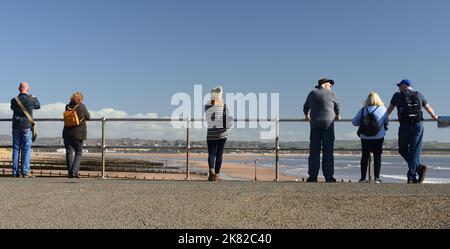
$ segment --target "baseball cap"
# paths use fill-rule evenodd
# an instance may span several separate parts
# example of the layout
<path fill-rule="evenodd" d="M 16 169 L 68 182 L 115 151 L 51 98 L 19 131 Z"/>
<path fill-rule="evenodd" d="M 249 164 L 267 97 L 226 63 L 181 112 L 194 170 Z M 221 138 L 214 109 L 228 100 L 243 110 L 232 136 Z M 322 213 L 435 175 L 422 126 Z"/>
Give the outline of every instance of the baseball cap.
<path fill-rule="evenodd" d="M 412 81 L 411 81 L 407 79 L 404 79 L 399 83 L 396 85 L 399 87 L 402 85 L 410 86 L 412 85 Z"/>

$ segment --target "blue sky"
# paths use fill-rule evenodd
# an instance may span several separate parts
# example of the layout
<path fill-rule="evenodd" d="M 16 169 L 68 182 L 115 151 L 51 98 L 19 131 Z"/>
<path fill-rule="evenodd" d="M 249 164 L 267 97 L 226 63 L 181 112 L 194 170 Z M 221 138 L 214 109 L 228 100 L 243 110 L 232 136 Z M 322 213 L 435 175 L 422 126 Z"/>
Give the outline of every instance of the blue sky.
<path fill-rule="evenodd" d="M 175 109 L 169 102 L 175 92 L 193 93 L 193 84 L 203 84 L 207 89 L 221 83 L 228 92 L 280 92 L 280 115 L 286 117 L 302 117 L 301 108 L 305 98 L 320 77 L 327 76 L 336 80 L 335 90 L 342 104 L 343 116 L 352 117 L 369 91 L 377 90 L 387 103 L 396 89 L 395 83 L 404 78 L 411 79 L 440 115 L 450 115 L 446 98 L 450 90 L 446 74 L 450 68 L 450 19 L 450 2 L 443 0 L 420 1 L 390 0 L 294 1 L 182 1 L 122 0 L 8 1 L 0 0 L 0 80 L 1 84 L 0 103 L 5 103 L 16 94 L 17 82 L 27 79 L 32 85 L 32 91 L 45 104 L 64 102 L 74 90 L 85 92 L 87 106 L 93 109 L 112 108 L 132 114 L 153 112 L 166 117 Z M 430 129 L 428 139 L 450 139 L 448 130 Z"/>

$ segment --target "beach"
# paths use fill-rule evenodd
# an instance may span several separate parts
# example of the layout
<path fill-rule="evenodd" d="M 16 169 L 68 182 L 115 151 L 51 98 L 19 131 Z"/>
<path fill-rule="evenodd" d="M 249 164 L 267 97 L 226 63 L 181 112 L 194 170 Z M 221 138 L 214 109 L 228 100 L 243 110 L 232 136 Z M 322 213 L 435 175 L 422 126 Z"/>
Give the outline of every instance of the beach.
<path fill-rule="evenodd" d="M 238 163 L 226 162 L 227 160 L 240 161 L 251 160 L 252 155 L 224 155 L 224 162 L 222 166 L 221 180 L 255 180 L 255 163 Z M 129 172 L 107 172 L 107 178 L 114 178 L 143 179 L 166 180 L 186 180 L 186 173 L 151 173 Z M 170 163 L 179 166 L 181 170 L 185 170 L 186 154 L 175 154 L 177 153 L 167 154 L 156 153 L 154 154 L 109 154 L 108 157 L 129 158 L 138 158 L 142 160 L 152 160 L 152 158 L 161 161 L 168 159 Z M 199 154 L 191 153 L 191 169 L 190 180 L 207 180 L 208 166 L 206 154 Z M 257 180 L 262 181 L 272 181 L 276 178 L 274 170 L 260 165 L 256 171 Z M 33 173 L 36 176 L 65 176 L 66 171 L 62 170 L 34 170 Z M 50 160 L 56 157 L 60 158 L 64 156 L 63 154 L 47 153 L 34 153 L 32 158 L 36 159 L 38 158 Z M 101 177 L 101 171 L 80 171 L 81 177 Z M 280 175 L 280 180 L 287 181 L 294 181 L 295 177 L 287 175 Z M 6 159 L 10 159 L 10 154 L 5 152 L 2 158 Z M 9 174 L 11 169 L 5 169 L 5 174 Z M 99 157 L 98 153 L 93 155 Z"/>
<path fill-rule="evenodd" d="M 255 157 L 261 156 L 261 154 L 224 154 L 222 167 L 221 168 L 221 173 L 223 180 L 255 180 Z M 208 164 L 207 159 L 208 155 L 204 153 L 191 153 L 190 158 L 192 165 L 192 169 L 207 173 L 208 171 Z M 266 167 L 262 167 L 262 165 L 258 165 L 256 172 L 256 179 L 262 181 L 273 181 L 275 178 L 275 172 L 273 168 Z M 151 154 L 152 157 L 161 158 L 172 158 L 172 160 L 180 163 L 181 164 L 186 162 L 186 154 Z M 294 181 L 295 177 L 284 174 L 280 174 L 280 180 L 285 181 Z"/>

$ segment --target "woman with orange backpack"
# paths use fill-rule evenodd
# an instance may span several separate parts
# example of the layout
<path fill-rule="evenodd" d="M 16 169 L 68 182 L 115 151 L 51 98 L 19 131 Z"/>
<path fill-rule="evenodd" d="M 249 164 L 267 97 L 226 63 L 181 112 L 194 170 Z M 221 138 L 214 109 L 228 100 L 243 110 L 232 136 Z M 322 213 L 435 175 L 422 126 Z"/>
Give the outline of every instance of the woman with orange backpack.
<path fill-rule="evenodd" d="M 63 136 L 66 152 L 66 160 L 69 178 L 79 178 L 79 174 L 80 164 L 82 156 L 82 152 L 83 142 L 87 137 L 87 130 L 86 121 L 90 119 L 90 114 L 86 107 L 83 103 L 84 98 L 81 92 L 77 92 L 72 95 L 70 99 L 70 103 L 65 107 L 64 118 L 64 123 Z"/>

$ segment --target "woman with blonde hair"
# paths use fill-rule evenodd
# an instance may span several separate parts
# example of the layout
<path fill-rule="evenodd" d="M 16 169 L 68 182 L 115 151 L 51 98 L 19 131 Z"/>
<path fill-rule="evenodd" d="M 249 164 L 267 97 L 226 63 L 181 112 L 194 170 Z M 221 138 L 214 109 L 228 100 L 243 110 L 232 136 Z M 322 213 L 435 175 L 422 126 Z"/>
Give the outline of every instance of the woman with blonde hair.
<path fill-rule="evenodd" d="M 63 137 L 66 150 L 66 160 L 69 178 L 79 178 L 79 172 L 82 154 L 83 141 L 87 139 L 87 130 L 86 121 L 90 119 L 90 114 L 87 109 L 83 102 L 84 98 L 83 94 L 79 92 L 75 92 L 70 99 L 70 103 L 65 107 L 64 118 L 64 122 Z"/>
<path fill-rule="evenodd" d="M 208 126 L 207 135 L 208 159 L 209 170 L 208 179 L 210 181 L 215 181 L 218 179 L 222 163 L 223 152 L 227 138 L 229 134 L 229 128 L 227 124 L 228 120 L 228 110 L 224 102 L 222 97 L 223 93 L 223 89 L 220 85 L 211 90 L 211 99 L 205 107 L 207 126 Z"/>
<path fill-rule="evenodd" d="M 355 126 L 359 126 L 358 135 L 361 139 L 362 148 L 361 167 L 361 178 L 358 182 L 366 182 L 366 175 L 371 151 L 374 156 L 374 167 L 375 183 L 381 183 L 380 177 L 381 161 L 381 157 L 383 150 L 383 145 L 384 139 L 388 125 L 388 121 L 389 121 L 385 106 L 378 93 L 372 91 L 368 96 L 364 103 L 364 107 L 360 109 L 351 122 Z"/>

